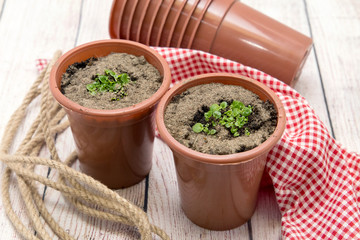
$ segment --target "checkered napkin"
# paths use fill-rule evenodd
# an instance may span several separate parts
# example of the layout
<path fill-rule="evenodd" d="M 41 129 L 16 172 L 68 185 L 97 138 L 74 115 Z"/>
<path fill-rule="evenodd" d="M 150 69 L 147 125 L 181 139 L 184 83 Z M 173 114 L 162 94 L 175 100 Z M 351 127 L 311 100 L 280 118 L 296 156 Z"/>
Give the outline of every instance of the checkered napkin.
<path fill-rule="evenodd" d="M 266 170 L 271 178 L 275 191 L 277 200 L 282 216 L 282 234 L 284 239 L 360 239 L 360 154 L 348 152 L 333 139 L 324 125 L 304 98 L 293 89 L 282 82 L 260 71 L 229 60 L 196 50 L 164 48 L 155 47 L 155 49 L 166 59 L 170 66 L 172 75 L 172 85 L 189 77 L 205 73 L 222 72 L 240 74 L 254 79 L 265 84 L 273 90 L 284 104 L 287 118 L 286 130 L 281 140 L 270 152 L 267 158 Z M 40 70 L 47 64 L 47 60 L 37 60 L 37 65 Z"/>

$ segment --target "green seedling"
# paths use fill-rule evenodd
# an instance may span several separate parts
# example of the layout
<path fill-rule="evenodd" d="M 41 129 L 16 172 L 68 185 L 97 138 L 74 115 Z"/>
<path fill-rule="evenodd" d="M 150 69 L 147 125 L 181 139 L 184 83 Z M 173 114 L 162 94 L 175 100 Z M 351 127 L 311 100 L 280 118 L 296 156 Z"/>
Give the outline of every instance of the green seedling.
<path fill-rule="evenodd" d="M 111 99 L 112 101 L 116 101 L 121 99 L 122 98 L 127 95 L 126 90 L 124 86 L 130 81 L 130 77 L 125 73 L 121 74 L 117 74 L 111 70 L 107 69 L 105 71 L 105 75 L 103 75 L 97 74 L 95 78 L 93 83 L 85 85 L 87 89 L 91 95 L 96 95 L 97 93 L 104 92 L 112 92 L 116 93 L 116 97 Z"/>
<path fill-rule="evenodd" d="M 192 128 L 195 133 L 199 133 L 203 131 L 204 127 L 203 124 L 199 123 L 196 123 Z"/>
<path fill-rule="evenodd" d="M 207 112 L 204 113 L 204 117 L 207 124 L 198 123 L 194 124 L 192 128 L 195 133 L 199 133 L 203 132 L 209 135 L 216 134 L 215 126 L 221 125 L 229 129 L 233 136 L 236 137 L 240 135 L 239 130 L 245 126 L 248 122 L 248 116 L 250 116 L 254 108 L 251 105 L 245 106 L 242 102 L 234 100 L 229 107 L 227 102 L 221 102 L 219 106 L 219 104 L 212 104 Z M 245 135 L 250 135 L 249 129 L 245 127 Z M 209 129 L 210 123 L 212 128 Z"/>
<path fill-rule="evenodd" d="M 222 115 L 221 112 L 221 110 L 225 109 L 227 106 L 227 102 L 222 102 L 220 105 L 216 104 L 212 104 L 210 107 L 209 111 L 204 114 L 205 120 L 208 121 L 212 117 L 216 119 L 220 119 Z"/>
<path fill-rule="evenodd" d="M 209 135 L 214 135 L 216 133 L 216 129 L 209 129 L 209 123 L 208 123 L 204 125 L 201 123 L 196 123 L 192 128 L 195 133 L 198 133 L 203 132 Z"/>

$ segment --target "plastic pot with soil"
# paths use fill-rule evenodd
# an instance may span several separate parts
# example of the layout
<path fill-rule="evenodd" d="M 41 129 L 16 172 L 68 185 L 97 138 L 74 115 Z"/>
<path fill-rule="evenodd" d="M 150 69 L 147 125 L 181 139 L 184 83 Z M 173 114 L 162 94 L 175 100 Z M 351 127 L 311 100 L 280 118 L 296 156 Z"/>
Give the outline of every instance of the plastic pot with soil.
<path fill-rule="evenodd" d="M 155 109 L 160 99 L 169 88 L 171 77 L 168 64 L 156 51 L 142 44 L 124 40 L 103 40 L 87 43 L 76 47 L 63 55 L 54 66 L 50 75 L 50 89 L 54 97 L 66 111 L 77 149 L 81 170 L 85 173 L 100 181 L 109 187 L 115 189 L 126 187 L 136 184 L 146 177 L 152 167 L 152 155 L 155 132 Z"/>
<path fill-rule="evenodd" d="M 234 228 L 241 225 L 250 219 L 256 207 L 257 196 L 266 161 L 267 154 L 280 139 L 284 131 L 286 120 L 282 103 L 271 89 L 256 81 L 239 75 L 217 73 L 200 75 L 173 87 L 160 101 L 156 116 L 156 121 L 160 135 L 172 150 L 176 169 L 181 205 L 187 217 L 196 224 L 202 227 L 215 230 L 225 230 Z"/>

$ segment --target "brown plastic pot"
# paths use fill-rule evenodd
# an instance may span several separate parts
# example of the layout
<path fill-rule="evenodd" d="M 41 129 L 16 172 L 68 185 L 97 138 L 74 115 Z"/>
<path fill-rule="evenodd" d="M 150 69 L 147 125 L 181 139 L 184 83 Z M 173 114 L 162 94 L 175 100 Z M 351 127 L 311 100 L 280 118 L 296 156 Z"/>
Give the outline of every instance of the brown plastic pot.
<path fill-rule="evenodd" d="M 281 102 L 274 92 L 263 84 L 249 78 L 237 75 L 217 73 L 215 74 L 209 74 L 199 75 L 189 80 L 174 86 L 171 90 L 166 93 L 159 103 L 156 118 L 159 133 L 164 141 L 171 149 L 173 153 L 175 164 L 182 209 L 188 218 L 196 224 L 207 229 L 218 230 L 225 230 L 234 228 L 241 225 L 250 219 L 255 209 L 260 182 L 262 177 L 266 161 L 267 154 L 280 139 L 284 131 L 286 122 L 285 112 Z M 211 83 L 213 82 L 241 86 L 255 93 L 264 101 L 268 100 L 273 103 L 277 112 L 278 120 L 276 128 L 274 132 L 267 140 L 257 147 L 251 150 L 239 153 L 227 155 L 213 155 L 201 153 L 188 148 L 176 141 L 166 128 L 164 121 L 164 113 L 167 106 L 173 97 L 194 86 Z"/>
<path fill-rule="evenodd" d="M 120 34 L 119 34 L 121 39 L 125 39 L 129 40 L 130 34 L 130 30 L 132 21 L 135 11 L 137 5 L 139 0 L 135 0 L 127 1 L 125 0 L 126 2 L 122 17 L 121 23 L 120 26 Z"/>
<path fill-rule="evenodd" d="M 172 6 L 165 22 L 163 30 L 161 34 L 160 43 L 159 41 L 159 46 L 169 47 L 174 31 L 176 24 L 185 5 L 187 1 L 174 1 L 173 5 Z"/>
<path fill-rule="evenodd" d="M 187 26 L 181 43 L 181 48 L 190 48 L 193 42 L 196 32 L 203 17 L 212 0 L 200 0 Z"/>
<path fill-rule="evenodd" d="M 151 0 L 150 3 L 150 4 L 146 13 L 144 19 L 141 29 L 140 34 L 140 42 L 144 44 L 149 45 L 150 43 L 150 37 L 152 30 L 153 25 L 158 12 L 162 3 L 162 1 L 161 0 L 155 1 L 157 0 Z M 113 0 L 115 1 L 117 0 Z"/>
<path fill-rule="evenodd" d="M 199 1 L 200 0 L 187 0 L 184 8 L 181 12 L 180 16 L 177 22 L 173 33 L 173 37 L 171 39 L 170 46 L 173 47 L 180 47 L 181 42 L 185 32 L 186 28 L 191 17 Z"/>
<path fill-rule="evenodd" d="M 163 0 L 157 15 L 154 22 L 150 36 L 150 43 L 148 43 L 152 46 L 159 46 L 161 35 L 162 32 L 165 24 L 165 22 L 172 6 L 175 0 Z"/>
<path fill-rule="evenodd" d="M 88 43 L 79 46 L 69 51 L 59 58 L 51 71 L 50 78 L 50 89 L 54 97 L 62 106 L 66 111 L 77 149 L 81 170 L 85 173 L 100 181 L 112 189 L 116 189 L 130 186 L 139 182 L 149 173 L 152 165 L 152 156 L 155 126 L 154 120 L 157 103 L 168 89 L 171 81 L 171 77 L 169 67 L 166 61 L 154 50 L 142 44 L 130 41 L 122 40 L 102 40 Z M 81 106 L 65 97 L 61 92 L 61 82 L 62 76 L 70 64 L 86 60 L 91 57 L 103 57 L 113 52 L 118 52 L 132 54 L 138 56 L 144 56 L 148 62 L 158 69 L 163 78 L 163 82 L 157 92 L 146 100 L 129 107 L 121 109 L 109 110 L 92 109 Z"/>
<path fill-rule="evenodd" d="M 202 19 L 194 37 L 193 44 L 192 42 L 191 48 L 194 49 L 209 52 L 213 41 L 219 26 L 224 16 L 231 6 L 236 0 L 212 0 L 212 1 Z"/>
<path fill-rule="evenodd" d="M 300 73 L 312 47 L 312 39 L 249 7 L 236 0 L 199 0 L 189 20 L 180 16 L 179 20 L 184 21 L 184 28 L 180 33 L 173 29 L 174 20 L 166 21 L 169 12 L 174 0 L 153 0 L 145 17 L 145 26 L 141 31 L 140 41 L 148 45 L 157 46 L 168 46 L 197 49 L 239 62 L 245 65 L 256 68 L 275 77 L 293 87 Z M 125 0 L 114 0 L 113 6 L 119 6 L 112 9 L 109 31 L 112 38 L 126 38 L 126 16 L 128 11 L 123 9 Z M 120 24 L 112 20 L 119 15 L 124 15 Z M 162 42 L 160 40 L 164 27 L 170 34 L 164 33 Z M 120 27 L 120 33 L 114 32 L 117 23 Z M 155 6 L 161 9 L 150 13 L 150 9 L 156 9 Z M 119 13 L 112 12 L 122 7 Z"/>
<path fill-rule="evenodd" d="M 133 15 L 130 31 L 130 35 L 129 39 L 135 41 L 139 42 L 141 27 L 150 2 L 150 0 L 140 0 L 137 5 L 135 10 L 134 17 Z"/>
<path fill-rule="evenodd" d="M 112 4 L 112 5 L 109 22 L 109 33 L 111 38 L 120 38 L 119 32 L 120 28 L 121 22 L 122 17 L 126 2 L 125 0 L 114 0 Z"/>
<path fill-rule="evenodd" d="M 248 66 L 254 67 L 267 73 L 290 85 L 294 82 L 300 74 L 303 65 L 310 51 L 312 44 L 312 40 L 308 37 L 243 4 L 236 0 L 225 16 L 218 30 L 211 48 L 209 52 L 241 63 Z M 208 36 L 201 35 L 197 38 L 203 38 Z"/>

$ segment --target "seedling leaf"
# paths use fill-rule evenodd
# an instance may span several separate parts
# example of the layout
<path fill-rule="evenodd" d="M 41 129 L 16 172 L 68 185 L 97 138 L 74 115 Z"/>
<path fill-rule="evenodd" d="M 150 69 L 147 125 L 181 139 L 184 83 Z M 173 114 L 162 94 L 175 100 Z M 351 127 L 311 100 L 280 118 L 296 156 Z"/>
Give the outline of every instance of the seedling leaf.
<path fill-rule="evenodd" d="M 240 136 L 239 130 L 243 127 L 248 123 L 248 116 L 250 116 L 253 111 L 253 108 L 250 104 L 246 107 L 241 101 L 234 100 L 229 107 L 227 102 L 224 101 L 220 103 L 220 105 L 216 104 L 212 104 L 207 112 L 204 113 L 205 122 L 209 122 L 204 125 L 200 123 L 196 123 L 193 127 L 193 131 L 197 133 L 203 132 L 209 135 L 213 135 L 217 133 L 216 129 L 215 129 L 217 125 L 221 125 L 228 129 L 234 137 Z M 246 127 L 245 134 L 249 136 L 250 132 Z M 210 123 L 212 128 L 209 129 Z"/>
<path fill-rule="evenodd" d="M 210 111 L 212 112 L 219 111 L 220 110 L 220 106 L 217 104 L 212 104 L 210 107 Z"/>
<path fill-rule="evenodd" d="M 195 133 L 198 133 L 202 132 L 204 127 L 203 128 L 203 124 L 199 123 L 196 123 L 192 128 Z"/>
<path fill-rule="evenodd" d="M 205 113 L 204 116 L 207 122 L 209 120 L 212 115 L 212 113 L 213 112 L 209 111 Z"/>
<path fill-rule="evenodd" d="M 129 76 L 125 73 L 117 75 L 115 72 L 109 69 L 104 69 L 105 75 L 103 75 L 97 74 L 95 78 L 93 83 L 85 85 L 87 89 L 91 95 L 95 95 L 100 92 L 113 92 L 117 94 L 117 97 L 113 97 L 110 101 L 117 101 L 127 95 L 126 91 L 124 87 L 130 80 Z"/>
<path fill-rule="evenodd" d="M 214 135 L 216 133 L 216 129 L 211 129 L 208 134 L 210 135 Z"/>
<path fill-rule="evenodd" d="M 222 103 L 221 101 L 220 107 L 221 109 L 225 109 L 227 106 L 228 105 L 227 102 L 223 101 Z"/>
<path fill-rule="evenodd" d="M 215 111 L 214 110 L 213 115 L 216 119 L 219 119 L 221 116 L 221 112 L 219 111 Z"/>

